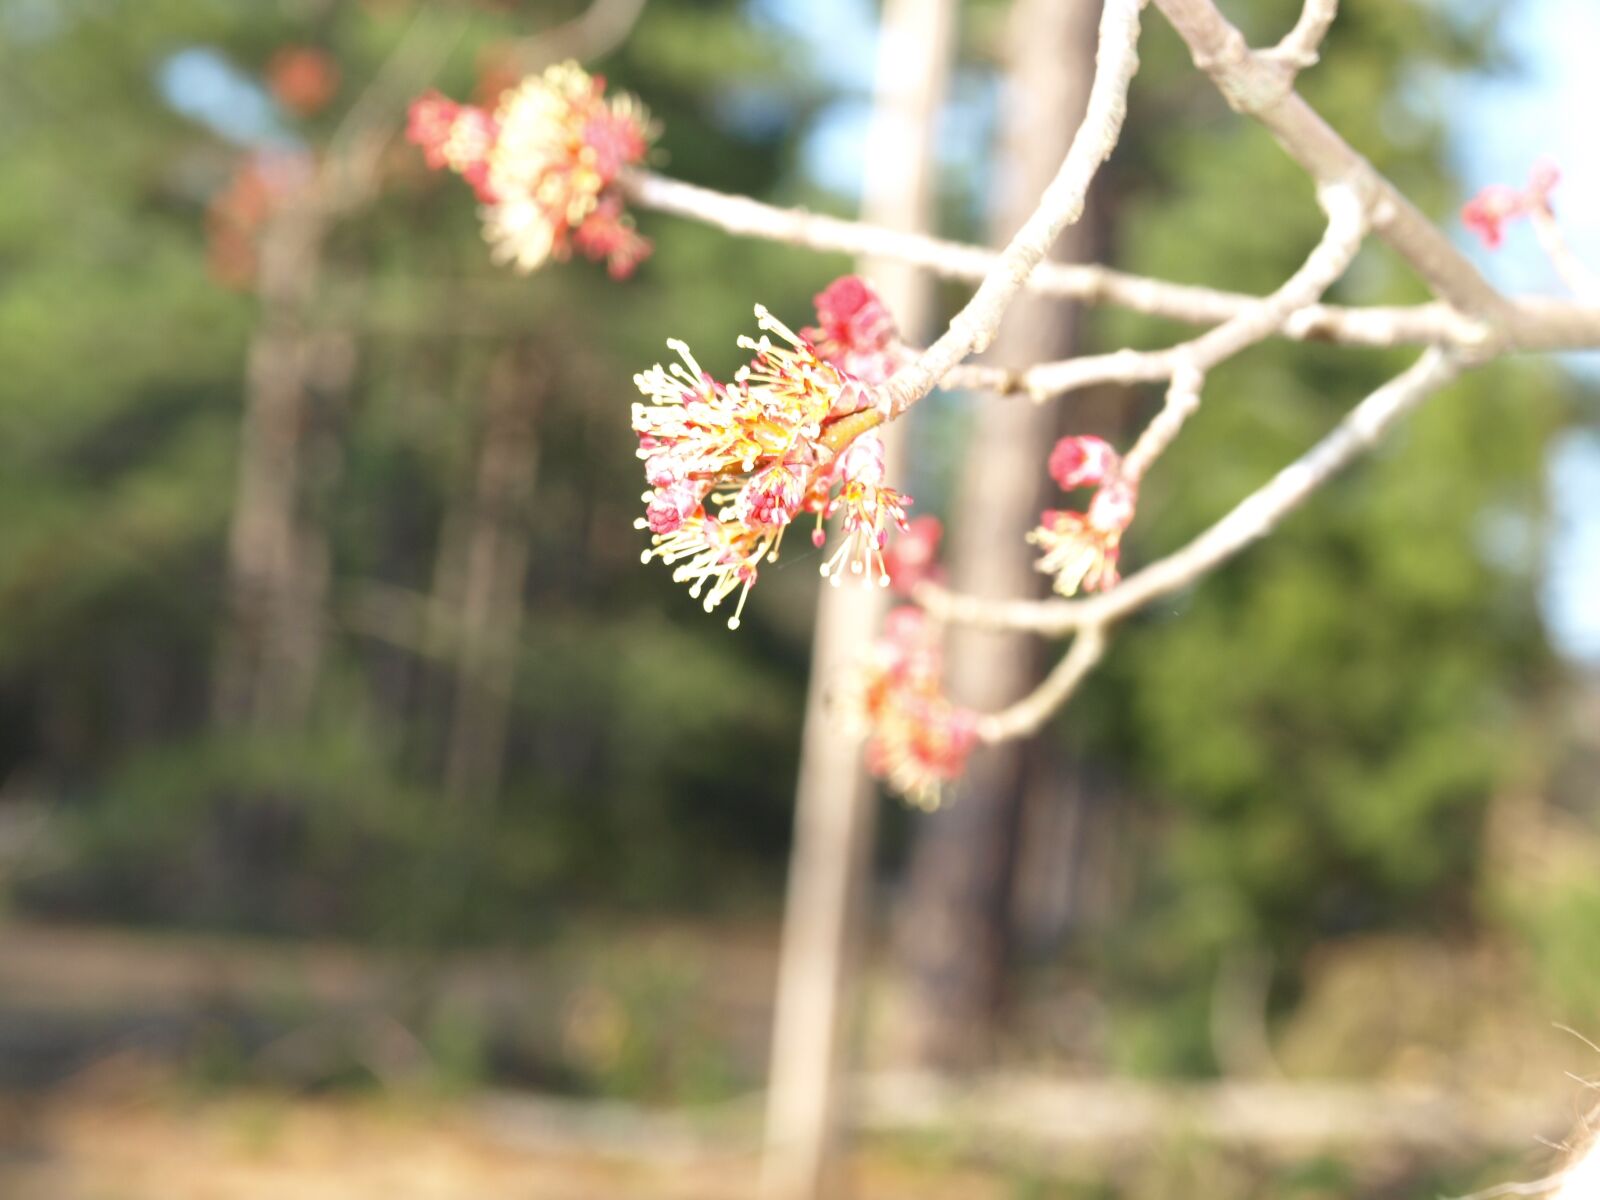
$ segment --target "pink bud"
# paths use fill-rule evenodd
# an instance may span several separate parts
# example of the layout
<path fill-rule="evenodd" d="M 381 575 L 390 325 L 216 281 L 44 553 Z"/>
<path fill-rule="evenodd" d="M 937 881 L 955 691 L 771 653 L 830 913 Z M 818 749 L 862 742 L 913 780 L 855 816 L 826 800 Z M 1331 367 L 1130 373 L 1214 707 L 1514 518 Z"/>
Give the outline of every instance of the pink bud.
<path fill-rule="evenodd" d="M 475 189 L 480 200 L 488 205 L 497 200 L 488 181 L 488 157 L 498 137 L 498 126 L 492 114 L 477 106 L 457 104 L 436 91 L 428 91 L 414 100 L 408 110 L 406 138 L 423 149 L 425 162 L 432 169 L 448 168 L 457 172 Z"/>
<path fill-rule="evenodd" d="M 896 368 L 895 351 L 898 336 L 892 314 L 866 281 L 857 276 L 845 276 L 836 280 L 814 298 L 819 325 L 800 330 L 801 334 L 824 360 L 870 385 L 882 384 Z"/>
<path fill-rule="evenodd" d="M 1495 184 L 1484 187 L 1460 210 L 1463 224 L 1478 237 L 1488 249 L 1496 249 L 1504 242 L 1504 227 L 1507 222 L 1538 212 L 1550 213 L 1550 194 L 1560 179 L 1559 167 L 1546 158 L 1536 163 L 1530 173 L 1527 186 L 1521 190 L 1502 184 Z"/>
<path fill-rule="evenodd" d="M 582 221 L 572 233 L 573 246 L 592 261 L 606 260 L 609 275 L 616 279 L 626 279 L 651 252 L 652 244 L 637 233 L 624 217 L 621 199 L 615 196 L 606 196 L 599 203 L 595 211 Z"/>
<path fill-rule="evenodd" d="M 1099 486 L 1115 475 L 1120 465 L 1120 456 L 1104 439 L 1085 435 L 1062 438 L 1053 449 L 1049 458 L 1048 469 L 1051 476 L 1064 491 L 1089 486 Z"/>

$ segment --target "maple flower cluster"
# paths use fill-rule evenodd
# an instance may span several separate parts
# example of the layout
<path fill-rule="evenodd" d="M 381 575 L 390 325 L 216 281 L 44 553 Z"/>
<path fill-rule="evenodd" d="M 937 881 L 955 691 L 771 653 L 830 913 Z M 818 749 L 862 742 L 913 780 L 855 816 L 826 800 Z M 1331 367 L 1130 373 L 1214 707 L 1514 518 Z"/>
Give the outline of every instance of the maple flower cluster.
<path fill-rule="evenodd" d="M 1049 474 L 1064 491 L 1094 487 L 1094 494 L 1085 511 L 1044 510 L 1040 524 L 1026 538 L 1043 550 L 1035 569 L 1054 577 L 1054 590 L 1069 597 L 1080 591 L 1103 591 L 1116 585 L 1120 578 L 1118 568 L 1122 534 L 1134 517 L 1137 495 L 1136 484 L 1122 475 L 1120 455 L 1107 443 L 1098 437 L 1078 436 L 1060 439 L 1049 458 Z"/>
<path fill-rule="evenodd" d="M 825 544 L 824 521 L 839 517 L 840 544 L 820 569 L 835 585 L 847 574 L 885 586 L 890 582 L 884 555 L 891 529 L 904 529 L 910 499 L 886 484 L 884 445 L 875 431 L 850 433 L 838 424 L 877 404 L 874 386 L 838 364 L 846 360 L 870 366 L 873 354 L 886 354 L 894 338 L 893 324 L 878 298 L 858 279 L 838 282 L 816 298 L 822 328 L 795 333 L 759 305 L 755 310 L 762 337 L 741 337 L 738 344 L 754 356 L 726 385 L 711 378 L 680 340 L 667 342 L 682 361 L 654 366 L 634 377 L 647 402 L 633 405 L 633 424 L 646 474 L 645 515 L 634 523 L 653 535 L 642 561 L 660 558 L 709 612 L 738 591 L 730 628 L 738 627 L 744 603 L 762 563 L 776 561 L 787 527 L 804 512 L 815 515 L 814 545 Z M 847 295 L 848 313 L 835 301 Z"/>
<path fill-rule="evenodd" d="M 962 775 L 970 752 L 978 742 L 976 714 L 949 701 L 942 692 L 942 664 L 938 626 L 917 607 L 905 606 L 889 612 L 883 635 L 843 683 L 834 701 L 848 727 L 866 738 L 866 761 L 869 770 L 908 802 L 927 811 L 939 807 L 944 787 Z"/>
<path fill-rule="evenodd" d="M 1538 213 L 1551 214 L 1550 195 L 1560 178 L 1560 172 L 1554 164 L 1544 160 L 1534 166 L 1526 186 L 1520 189 L 1502 184 L 1488 185 L 1464 205 L 1461 211 L 1462 222 L 1491 250 L 1497 249 L 1504 241 L 1504 226 L 1508 222 Z"/>
<path fill-rule="evenodd" d="M 526 274 L 550 260 L 566 261 L 575 250 L 593 261 L 606 261 L 611 276 L 624 279 L 650 253 L 650 243 L 636 233 L 625 212 L 617 180 L 623 168 L 644 159 L 655 131 L 637 99 L 627 94 L 606 98 L 604 80 L 571 62 L 555 65 L 506 91 L 492 113 L 484 107 L 457 103 L 432 90 L 411 103 L 406 137 L 421 148 L 429 167 L 454 171 L 473 187 L 482 205 L 485 234 L 496 256 Z"/>

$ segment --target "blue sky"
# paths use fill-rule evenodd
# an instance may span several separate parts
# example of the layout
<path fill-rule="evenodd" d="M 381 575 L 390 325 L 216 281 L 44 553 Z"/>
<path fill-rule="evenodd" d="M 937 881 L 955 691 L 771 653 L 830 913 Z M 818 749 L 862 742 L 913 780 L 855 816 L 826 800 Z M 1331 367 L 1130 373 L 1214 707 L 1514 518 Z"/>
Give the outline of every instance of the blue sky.
<path fill-rule="evenodd" d="M 1600 70 L 1594 69 L 1593 50 L 1600 45 L 1600 0 L 1522 0 L 1506 6 L 1497 35 L 1520 69 L 1503 77 L 1432 80 L 1424 98 L 1455 114 L 1452 150 L 1465 185 L 1463 196 L 1490 182 L 1521 183 L 1536 160 L 1546 155 L 1560 164 L 1564 176 L 1555 198 L 1557 212 L 1574 247 L 1585 260 L 1600 267 L 1600 154 L 1595 153 L 1593 116 L 1600 112 Z M 1566 436 L 1551 452 L 1548 475 L 1553 520 L 1541 590 L 1545 613 L 1556 647 L 1572 658 L 1600 666 L 1600 471 L 1600 399 L 1590 394 L 1589 427 Z M 752 0 L 757 15 L 813 45 L 813 70 L 840 91 L 841 99 L 822 114 L 804 152 L 803 166 L 819 183 L 846 194 L 855 193 L 861 172 L 873 56 L 874 4 L 869 0 Z M 1458 241 L 1496 284 L 1511 292 L 1560 292 L 1560 286 L 1526 226 L 1512 229 L 1505 247 L 1492 255 L 1456 230 Z M 972 135 L 983 121 L 986 99 L 971 83 L 959 79 L 943 139 L 950 161 L 974 153 Z M 1577 378 L 1600 390 L 1600 351 L 1567 359 Z M 1286 15 L 1298 11 L 1298 3 L 1284 0 Z"/>

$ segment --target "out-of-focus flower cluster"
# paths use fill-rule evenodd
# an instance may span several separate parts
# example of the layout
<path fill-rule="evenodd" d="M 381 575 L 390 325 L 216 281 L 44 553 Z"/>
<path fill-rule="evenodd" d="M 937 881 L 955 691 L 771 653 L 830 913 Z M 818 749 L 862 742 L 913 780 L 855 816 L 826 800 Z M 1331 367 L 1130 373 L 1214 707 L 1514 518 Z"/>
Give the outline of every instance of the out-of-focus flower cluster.
<path fill-rule="evenodd" d="M 834 702 L 848 730 L 866 738 L 866 766 L 890 789 L 920 809 L 938 808 L 944 787 L 960 777 L 977 739 L 977 715 L 948 701 L 942 690 L 943 667 L 938 627 L 918 608 L 907 606 L 890 611 L 882 637 L 842 681 Z"/>
<path fill-rule="evenodd" d="M 1136 484 L 1122 476 L 1120 455 L 1102 439 L 1090 436 L 1061 438 L 1049 458 L 1049 473 L 1063 490 L 1094 488 L 1094 494 L 1085 511 L 1044 510 L 1040 525 L 1028 534 L 1028 540 L 1043 550 L 1035 568 L 1054 577 L 1054 589 L 1064 595 L 1109 589 L 1118 583 L 1121 536 L 1134 517 L 1137 495 Z"/>
<path fill-rule="evenodd" d="M 1550 161 L 1540 161 L 1531 171 L 1527 185 L 1520 189 L 1502 184 L 1488 185 L 1462 207 L 1461 218 L 1467 228 L 1477 235 L 1488 249 L 1496 249 L 1503 243 L 1505 223 L 1537 213 L 1551 214 L 1550 195 L 1560 178 L 1559 169 Z"/>
<path fill-rule="evenodd" d="M 624 167 L 642 161 L 655 134 L 647 115 L 634 97 L 624 94 L 606 98 L 604 81 L 570 62 L 554 66 L 504 92 L 492 113 L 485 108 L 456 103 L 431 91 L 411 103 L 406 137 L 422 148 L 429 167 L 447 168 L 461 175 L 474 189 L 482 205 L 485 234 L 497 258 L 527 273 L 551 259 L 565 261 L 575 251 L 593 260 L 605 261 L 613 277 L 626 278 L 650 251 L 650 243 L 636 233 L 625 211 L 617 180 Z"/>
<path fill-rule="evenodd" d="M 883 442 L 874 431 L 841 434 L 838 423 L 870 409 L 877 400 L 872 385 L 839 365 L 845 358 L 864 363 L 894 342 L 893 322 L 866 285 L 855 279 L 863 298 L 852 312 L 872 306 L 882 315 L 866 325 L 840 329 L 834 341 L 797 335 L 759 305 L 755 311 L 763 336 L 738 340 L 754 357 L 726 384 L 713 379 L 679 340 L 667 342 L 682 360 L 635 375 L 635 382 L 648 401 L 633 405 L 633 423 L 646 473 L 645 514 L 635 525 L 652 533 L 652 545 L 642 559 L 661 558 L 710 612 L 736 590 L 740 595 L 729 626 L 735 629 L 761 563 L 775 561 L 786 529 L 802 513 L 815 514 L 814 545 L 825 544 L 824 521 L 839 517 L 839 545 L 820 570 L 836 584 L 847 574 L 886 586 L 890 579 L 884 555 L 891 529 L 905 529 L 908 498 L 886 484 Z M 837 283 L 816 299 L 823 314 L 841 286 Z"/>

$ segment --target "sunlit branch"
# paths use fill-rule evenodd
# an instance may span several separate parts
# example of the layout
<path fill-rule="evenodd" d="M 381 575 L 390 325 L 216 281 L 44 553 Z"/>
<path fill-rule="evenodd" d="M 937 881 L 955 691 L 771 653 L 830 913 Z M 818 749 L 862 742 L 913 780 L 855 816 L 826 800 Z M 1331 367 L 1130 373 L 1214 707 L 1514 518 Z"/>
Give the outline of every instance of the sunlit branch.
<path fill-rule="evenodd" d="M 1261 122 L 1282 146 L 1319 184 L 1346 183 L 1369 197 L 1374 231 L 1410 264 L 1435 293 L 1461 311 L 1500 324 L 1510 303 L 1492 288 L 1440 230 L 1319 116 L 1294 90 L 1294 66 L 1251 50 L 1240 32 L 1225 19 L 1211 0 L 1154 0 L 1188 46 L 1196 66 L 1209 75 L 1232 108 Z"/>
<path fill-rule="evenodd" d="M 704 223 L 733 235 L 758 238 L 825 252 L 890 259 L 911 263 L 943 278 L 980 281 L 998 261 L 998 251 L 795 209 L 789 209 L 636 170 L 621 177 L 626 192 L 637 205 Z M 1416 305 L 1357 307 L 1313 304 L 1293 314 L 1278 332 L 1289 339 L 1378 347 L 1448 344 L 1471 350 L 1500 337 L 1522 350 L 1578 349 L 1600 345 L 1600 305 L 1583 305 L 1541 297 L 1522 297 L 1512 300 L 1497 329 L 1440 301 Z M 1151 279 L 1101 266 L 1044 261 L 1035 268 L 1024 286 L 1030 293 L 1116 307 L 1188 324 L 1216 326 L 1260 302 L 1260 296 Z M 1016 373 L 998 367 L 960 367 L 958 371 L 981 370 L 978 386 L 987 387 Z M 964 386 L 956 375 L 946 376 L 951 386 Z"/>
<path fill-rule="evenodd" d="M 1244 349 L 1277 333 L 1294 315 L 1316 302 L 1347 267 L 1358 251 L 1367 226 L 1361 200 L 1350 188 L 1324 188 L 1323 202 L 1330 220 L 1322 240 L 1300 269 L 1276 291 L 1245 306 L 1225 322 L 1187 342 L 1160 350 L 1140 351 L 1128 349 L 1013 370 L 982 365 L 959 367 L 946 375 L 944 386 L 1024 393 L 1037 401 L 1085 387 L 1111 383 L 1124 384 L 1169 380 L 1182 370 L 1205 372 Z"/>
<path fill-rule="evenodd" d="M 1346 270 L 1360 249 L 1366 230 L 1366 214 L 1359 196 L 1348 188 L 1326 188 L 1321 198 L 1330 220 L 1323 237 L 1301 268 L 1252 312 L 1247 312 L 1171 353 L 1170 384 L 1162 407 L 1123 459 L 1122 473 L 1129 480 L 1138 481 L 1176 436 L 1184 422 L 1199 406 L 1207 372 L 1249 346 L 1267 338 L 1291 313 L 1322 295 Z"/>
<path fill-rule="evenodd" d="M 1571 253 L 1551 220 L 1536 221 L 1541 242 L 1580 301 L 1501 296 L 1433 223 L 1327 124 L 1295 91 L 1296 74 L 1313 63 L 1336 15 L 1338 0 L 1305 0 L 1295 25 L 1275 47 L 1255 52 L 1210 0 L 1154 0 L 1232 108 L 1260 122 L 1313 179 L 1329 221 L 1322 237 L 1302 266 L 1271 295 L 1255 296 L 1129 275 L 1100 266 L 1045 261 L 1062 230 L 1080 218 L 1091 182 L 1118 142 L 1134 72 L 1143 0 L 1104 0 L 1089 106 L 1060 170 L 1012 241 L 999 252 L 726 195 L 635 168 L 622 174 L 621 187 L 636 205 L 699 221 L 724 231 L 827 252 L 898 261 L 978 286 L 942 335 L 923 351 L 904 349 L 900 367 L 876 392 L 877 401 L 831 423 L 818 448 L 836 455 L 867 429 L 899 415 L 937 386 L 1048 397 L 1096 383 L 1166 382 L 1165 403 L 1120 462 L 1122 480 L 1137 483 L 1198 408 L 1208 373 L 1246 348 L 1273 337 L 1375 347 L 1427 346 L 1417 363 L 1363 400 L 1324 438 L 1181 550 L 1140 570 L 1107 592 L 1078 599 L 992 601 L 920 584 L 914 596 L 934 617 L 990 628 L 1078 638 L 1037 691 L 1008 708 L 979 718 L 978 737 L 992 742 L 1032 733 L 1065 701 L 1100 657 L 1109 626 L 1153 601 L 1187 587 L 1270 531 L 1406 414 L 1463 370 L 1515 351 L 1600 347 L 1600 310 L 1593 277 Z M 965 362 L 989 346 L 1010 303 L 1021 292 L 1093 302 L 1208 328 L 1204 333 L 1161 350 L 1124 350 L 1054 363 L 1009 365 Z M 1322 294 L 1347 270 L 1370 231 L 1409 264 L 1434 296 L 1428 303 L 1400 307 L 1345 307 L 1321 303 Z"/>
<path fill-rule="evenodd" d="M 940 277 L 977 282 L 986 277 L 999 260 L 1000 251 L 797 209 L 774 206 L 748 197 L 726 194 L 635 168 L 622 176 L 623 187 L 635 204 L 710 225 L 735 236 L 754 237 L 823 252 L 897 260 L 920 267 Z M 1036 267 L 1025 286 L 1032 293 L 1089 303 L 1110 304 L 1191 324 L 1213 324 L 1227 319 L 1256 297 L 1202 287 L 1154 280 L 1099 266 L 1045 261 Z"/>

